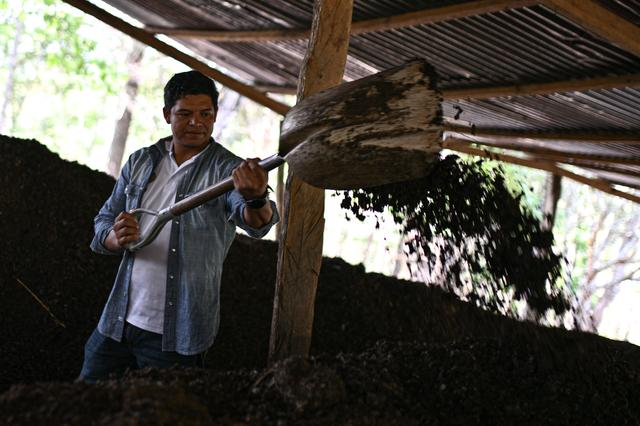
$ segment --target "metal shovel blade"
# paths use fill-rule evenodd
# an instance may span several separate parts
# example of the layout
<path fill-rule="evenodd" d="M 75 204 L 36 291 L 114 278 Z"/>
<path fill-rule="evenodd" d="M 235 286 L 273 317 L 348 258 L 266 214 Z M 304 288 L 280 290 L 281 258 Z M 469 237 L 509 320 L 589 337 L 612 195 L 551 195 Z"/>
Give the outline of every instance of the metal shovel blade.
<path fill-rule="evenodd" d="M 428 174 L 442 147 L 442 125 L 441 94 L 435 87 L 435 74 L 430 65 L 421 59 L 400 66 L 319 92 L 301 101 L 287 113 L 282 126 L 279 151 L 297 177 L 314 186 L 329 189 L 348 189 L 369 187 L 421 177 Z"/>
<path fill-rule="evenodd" d="M 413 61 L 402 66 L 316 93 L 300 102 L 287 113 L 282 126 L 279 153 L 261 161 L 260 165 L 269 171 L 287 162 L 296 176 L 315 186 L 328 189 L 347 189 L 362 188 L 421 177 L 428 174 L 442 146 L 441 95 L 436 89 L 433 70 L 425 61 Z M 229 177 L 194 194 L 158 212 L 136 209 L 133 213 L 154 215 L 153 224 L 147 234 L 127 248 L 134 252 L 152 242 L 165 224 L 173 218 L 233 189 L 233 180 Z"/>

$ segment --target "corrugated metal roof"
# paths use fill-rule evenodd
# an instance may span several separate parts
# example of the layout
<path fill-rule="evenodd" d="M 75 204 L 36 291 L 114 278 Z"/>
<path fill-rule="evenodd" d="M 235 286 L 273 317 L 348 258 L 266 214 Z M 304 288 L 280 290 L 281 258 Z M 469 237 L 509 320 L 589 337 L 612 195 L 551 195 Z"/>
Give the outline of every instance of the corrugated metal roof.
<path fill-rule="evenodd" d="M 565 153 L 585 156 L 604 157 L 617 158 L 636 162 L 640 167 L 640 156 L 636 145 L 628 145 L 611 142 L 579 142 L 564 140 L 539 140 L 527 138 L 495 137 L 491 138 L 479 136 L 475 136 L 465 135 L 464 139 L 482 144 L 493 144 L 497 146 L 512 147 L 520 147 L 524 151 L 546 150 L 552 153 L 561 154 Z"/>
<path fill-rule="evenodd" d="M 640 1 L 636 0 L 609 0 L 607 1 L 597 1 L 602 5 L 628 21 L 633 23 L 636 25 L 640 25 Z"/>
<path fill-rule="evenodd" d="M 434 65 L 440 77 L 442 88 L 480 86 L 511 83 L 553 81 L 585 77 L 640 72 L 640 59 L 591 34 L 543 6 L 534 6 L 475 16 L 432 24 L 352 36 L 349 55 L 377 70 L 386 69 L 416 57 L 425 58 Z M 271 1 L 267 3 L 255 1 L 177 0 L 156 1 L 146 0 L 107 0 L 111 4 L 150 26 L 165 26 L 178 28 L 243 29 L 308 28 L 311 22 L 313 5 L 311 1 Z M 246 61 L 253 63 L 255 68 L 278 69 L 280 64 L 295 68 L 289 71 L 289 84 L 295 86 L 303 52 L 306 48 L 306 41 L 256 43 L 206 42 L 180 38 L 187 45 L 202 49 L 205 44 L 217 45 L 216 51 L 228 51 L 230 56 L 241 56 Z M 398 2 L 374 0 L 355 2 L 354 20 L 388 16 L 440 5 L 465 2 Z M 276 84 L 268 71 L 255 80 Z M 353 70 L 349 67 L 345 73 L 352 78 L 361 77 L 362 70 Z M 225 63 L 214 57 L 210 57 L 215 62 Z"/>
<path fill-rule="evenodd" d="M 526 82 L 538 82 L 574 79 L 597 75 L 622 74 L 640 71 L 640 61 L 638 57 L 623 51 L 592 35 L 542 6 L 536 6 L 438 23 L 352 37 L 350 53 L 362 60 L 367 59 L 382 70 L 414 57 L 426 58 L 434 65 L 440 77 L 442 89 Z"/>
<path fill-rule="evenodd" d="M 578 92 L 569 92 L 547 95 L 498 98 L 483 100 L 466 100 L 448 101 L 443 104 L 443 111 L 446 117 L 458 117 L 461 122 L 479 127 L 536 130 L 571 130 L 575 129 L 590 130 L 640 130 L 640 90 L 627 88 L 618 89 Z"/>
<path fill-rule="evenodd" d="M 506 86 L 633 74 L 640 74 L 640 57 L 623 50 L 541 4 L 432 23 L 351 36 L 345 79 L 351 80 L 400 64 L 416 57 L 425 58 L 434 66 L 439 76 L 439 86 L 444 90 Z M 621 87 L 614 89 L 564 92 L 544 95 L 452 100 L 443 103 L 444 118 L 450 123 L 491 129 L 584 131 L 589 130 L 631 131 L 640 136 L 640 89 Z M 305 29 L 310 27 L 313 14 L 313 0 L 273 0 L 269 1 L 207 0 L 106 0 L 112 5 L 147 25 L 173 28 L 243 30 L 286 29 Z M 307 40 L 256 42 L 217 42 L 183 37 L 178 39 L 189 48 L 228 69 L 248 82 L 264 85 L 295 87 L 306 48 Z M 466 3 L 461 1 L 354 0 L 353 21 L 393 16 L 438 7 Z M 588 153 L 636 158 L 640 157 L 640 145 L 571 143 L 559 142 L 552 147 L 565 155 Z M 636 25 L 640 22 L 640 0 L 600 0 L 600 4 Z"/>

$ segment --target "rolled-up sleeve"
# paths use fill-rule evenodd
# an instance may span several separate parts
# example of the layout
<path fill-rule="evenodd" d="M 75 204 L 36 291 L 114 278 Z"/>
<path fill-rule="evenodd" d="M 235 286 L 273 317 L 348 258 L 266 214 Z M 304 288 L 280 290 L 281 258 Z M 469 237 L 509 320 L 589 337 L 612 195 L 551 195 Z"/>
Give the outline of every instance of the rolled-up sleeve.
<path fill-rule="evenodd" d="M 124 166 L 118 179 L 110 196 L 103 205 L 94 219 L 94 236 L 90 244 L 91 251 L 101 254 L 116 255 L 121 254 L 121 251 L 117 252 L 110 251 L 105 247 L 104 242 L 112 228 L 118 214 L 126 209 L 126 198 L 125 189 L 129 181 L 130 169 L 130 165 L 131 159 Z"/>
<path fill-rule="evenodd" d="M 257 238 L 262 238 L 267 234 L 273 225 L 279 221 L 279 215 L 274 201 L 268 200 L 271 205 L 273 214 L 269 222 L 260 228 L 254 228 L 248 225 L 244 220 L 244 210 L 246 207 L 244 198 L 238 191 L 234 190 L 227 193 L 227 208 L 230 213 L 228 220 L 233 222 L 237 226 L 244 230 L 250 237 Z"/>

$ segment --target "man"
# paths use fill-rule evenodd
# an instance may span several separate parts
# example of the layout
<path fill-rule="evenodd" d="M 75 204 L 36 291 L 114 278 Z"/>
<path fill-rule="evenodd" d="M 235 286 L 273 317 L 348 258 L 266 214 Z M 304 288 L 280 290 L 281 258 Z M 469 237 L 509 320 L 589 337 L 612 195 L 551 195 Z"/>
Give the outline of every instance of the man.
<path fill-rule="evenodd" d="M 172 135 L 133 153 L 125 165 L 112 193 L 95 218 L 95 234 L 90 248 L 97 253 L 123 255 L 112 290 L 97 327 L 85 345 L 85 358 L 79 380 L 94 382 L 112 373 L 149 366 L 161 368 L 177 365 L 201 367 L 205 352 L 213 343 L 219 326 L 219 292 L 223 261 L 234 238 L 237 225 L 256 238 L 264 236 L 279 218 L 274 203 L 267 198 L 267 172 L 258 165 L 258 159 L 241 160 L 211 138 L 217 111 L 218 93 L 212 80 L 195 70 L 174 75 L 165 86 L 163 116 L 171 128 Z M 128 211 L 138 207 L 159 210 L 229 176 L 233 176 L 234 190 L 202 205 L 168 222 L 153 242 L 135 253 L 126 250 L 127 245 L 138 240 L 150 221 L 145 214 L 138 220 Z"/>

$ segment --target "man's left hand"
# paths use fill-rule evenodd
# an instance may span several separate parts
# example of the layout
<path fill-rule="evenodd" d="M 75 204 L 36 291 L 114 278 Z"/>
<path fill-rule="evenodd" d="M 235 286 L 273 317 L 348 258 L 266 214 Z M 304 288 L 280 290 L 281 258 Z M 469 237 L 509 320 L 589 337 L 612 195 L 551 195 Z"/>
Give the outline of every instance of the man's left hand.
<path fill-rule="evenodd" d="M 232 176 L 235 189 L 247 200 L 249 200 L 263 197 L 267 190 L 268 179 L 266 170 L 265 170 L 258 164 L 260 160 L 259 158 L 251 158 L 244 161 L 232 172 Z"/>

